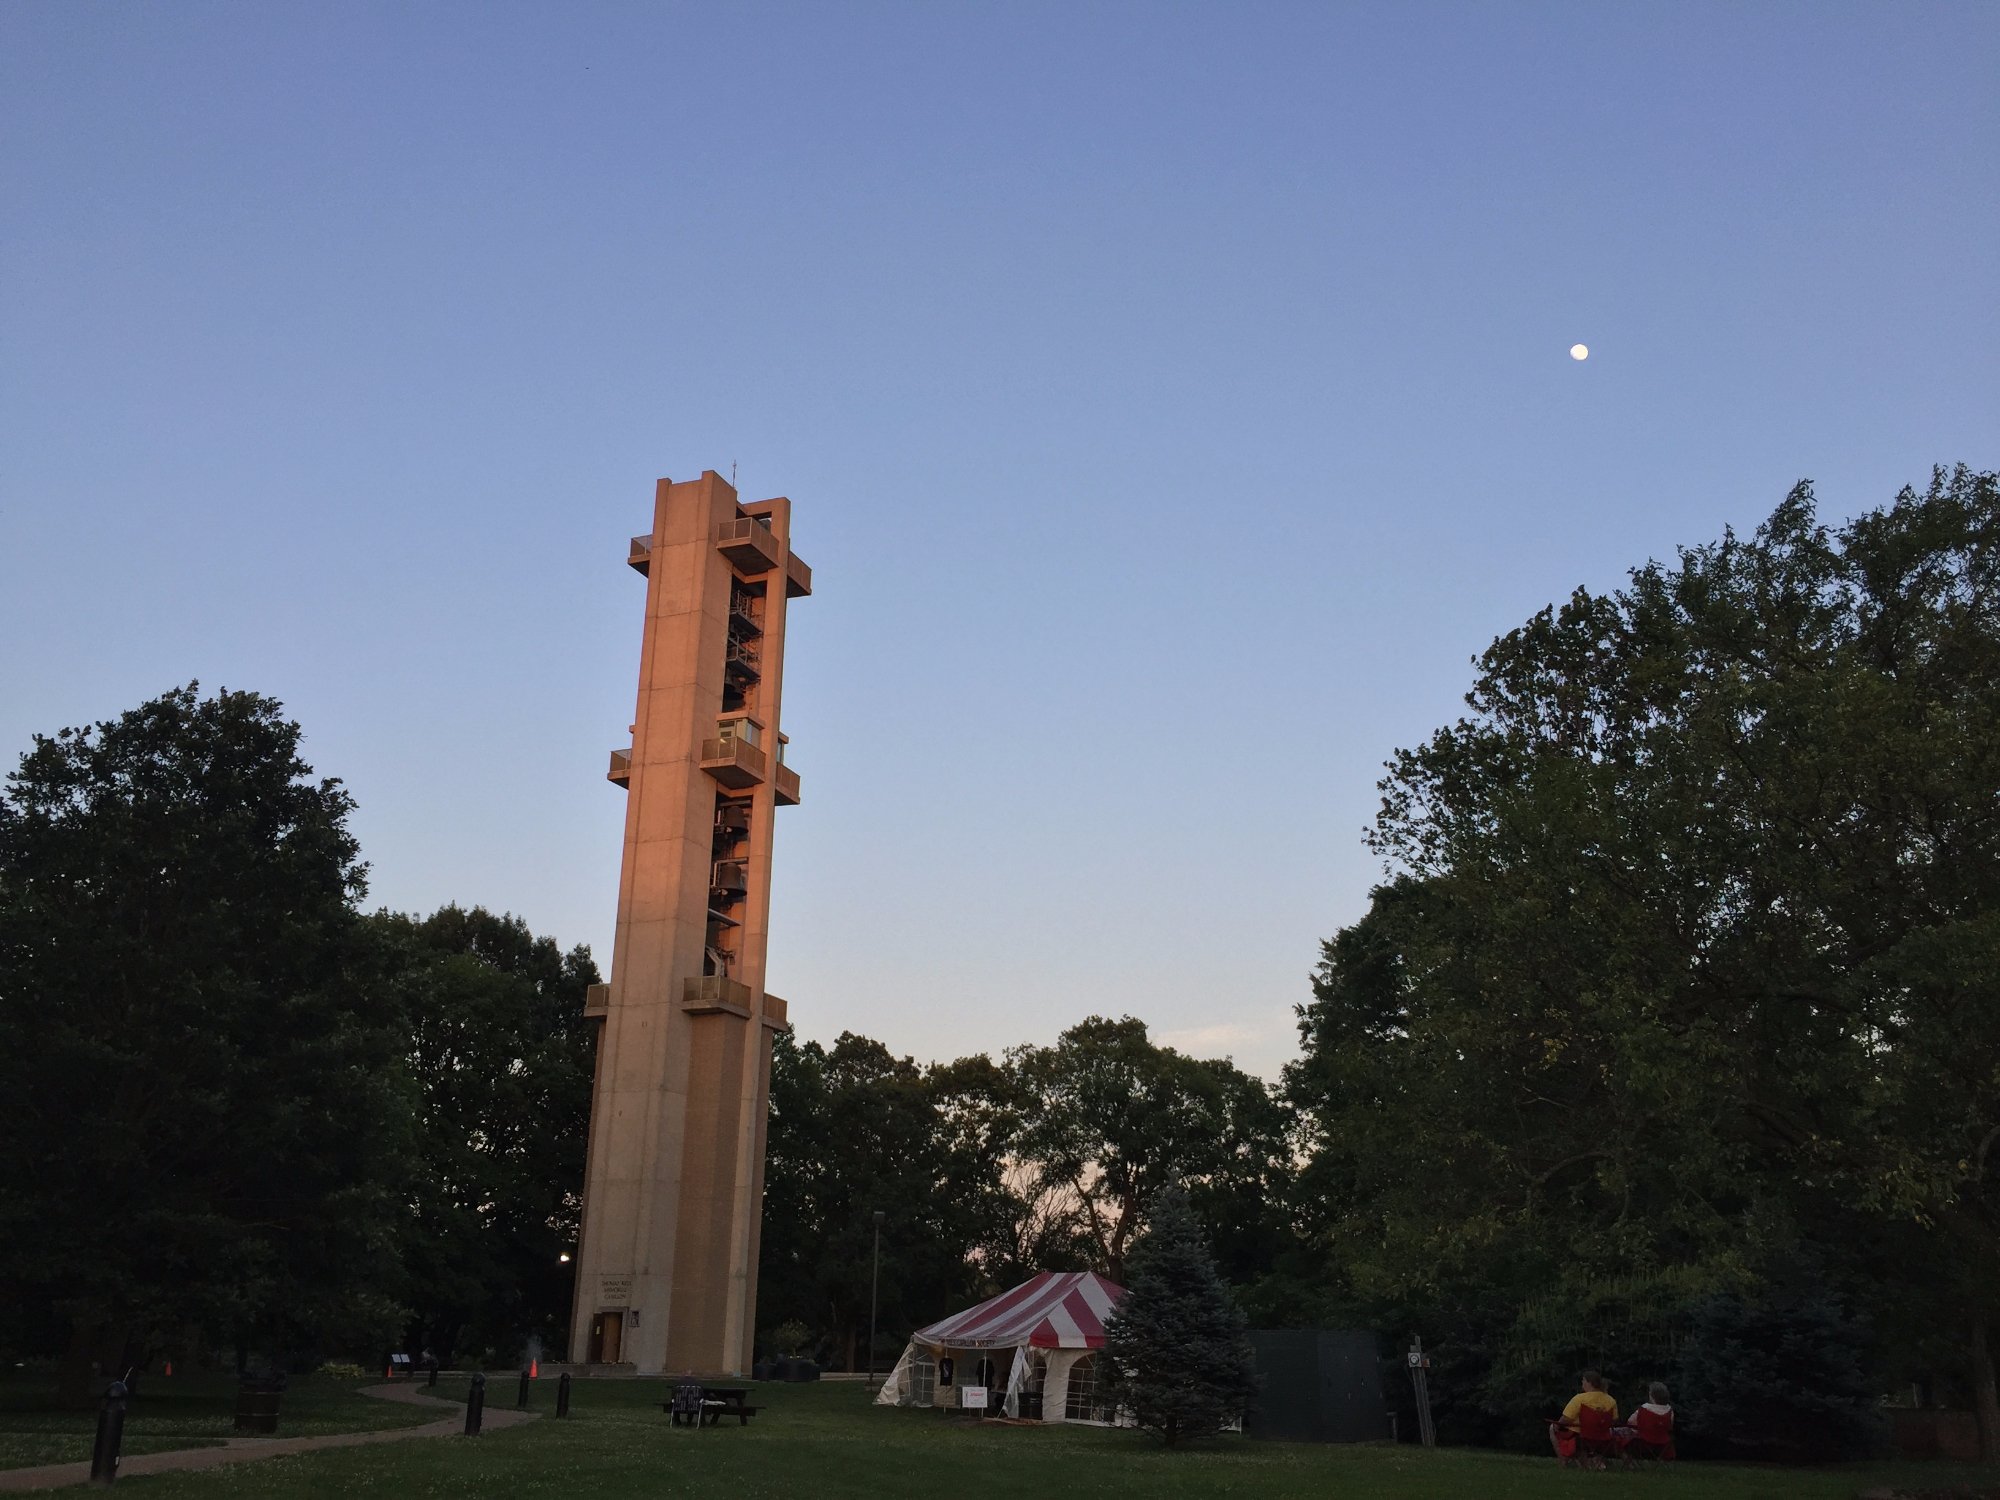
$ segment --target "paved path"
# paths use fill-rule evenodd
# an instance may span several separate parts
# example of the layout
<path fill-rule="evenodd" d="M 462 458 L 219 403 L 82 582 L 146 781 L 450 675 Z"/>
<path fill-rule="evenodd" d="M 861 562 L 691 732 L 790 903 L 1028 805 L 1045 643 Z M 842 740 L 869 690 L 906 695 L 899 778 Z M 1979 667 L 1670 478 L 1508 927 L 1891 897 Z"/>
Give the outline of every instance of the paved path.
<path fill-rule="evenodd" d="M 399 1403 L 447 1408 L 450 1414 L 425 1424 L 378 1431 L 295 1438 L 230 1438 L 224 1445 L 127 1456 L 120 1461 L 118 1477 L 174 1471 L 202 1469 L 281 1455 L 425 1437 L 440 1437 L 463 1433 L 463 1403 L 428 1396 L 423 1389 L 404 1384 L 386 1384 L 362 1388 L 362 1394 Z M 0 1470 L 0 1492 L 38 1491 L 85 1483 L 89 1477 L 90 1463 L 80 1462 Z M 533 1420 L 541 1414 L 488 1405 L 482 1418 L 485 1430 L 500 1429 Z M 498 1385 L 489 1382 L 489 1397 Z"/>

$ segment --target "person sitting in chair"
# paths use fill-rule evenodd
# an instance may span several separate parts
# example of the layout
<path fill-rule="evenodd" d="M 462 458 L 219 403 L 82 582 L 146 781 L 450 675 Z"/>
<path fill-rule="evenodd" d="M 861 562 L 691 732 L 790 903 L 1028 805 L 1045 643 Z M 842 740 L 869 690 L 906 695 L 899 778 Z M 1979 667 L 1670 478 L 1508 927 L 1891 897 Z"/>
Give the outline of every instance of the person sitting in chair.
<path fill-rule="evenodd" d="M 705 1415 L 702 1385 L 697 1381 L 684 1377 L 677 1382 L 671 1398 L 667 1405 L 672 1426 L 700 1427 Z"/>
<path fill-rule="evenodd" d="M 1552 1447 L 1560 1462 L 1566 1465 L 1581 1457 L 1601 1462 L 1613 1449 L 1612 1428 L 1618 1417 L 1618 1404 L 1604 1389 L 1603 1376 L 1592 1368 L 1581 1373 L 1582 1390 L 1572 1397 L 1559 1419 L 1551 1424 L 1549 1430 Z"/>
<path fill-rule="evenodd" d="M 1633 1411 L 1630 1426 L 1617 1429 L 1622 1449 L 1629 1460 L 1636 1459 L 1672 1460 L 1675 1456 L 1673 1437 L 1674 1413 L 1667 1388 L 1662 1382 L 1652 1382 L 1648 1390 L 1648 1400 Z"/>

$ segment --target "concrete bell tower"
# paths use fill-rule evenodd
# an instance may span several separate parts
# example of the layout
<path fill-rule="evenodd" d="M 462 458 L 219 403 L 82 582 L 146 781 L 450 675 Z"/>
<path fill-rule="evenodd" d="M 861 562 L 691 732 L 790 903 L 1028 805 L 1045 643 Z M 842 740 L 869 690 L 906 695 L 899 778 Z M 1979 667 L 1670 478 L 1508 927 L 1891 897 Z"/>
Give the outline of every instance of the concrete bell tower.
<path fill-rule="evenodd" d="M 742 1374 L 752 1358 L 772 1031 L 786 1027 L 786 1002 L 764 991 L 774 810 L 799 801 L 799 778 L 785 765 L 780 700 L 787 601 L 811 593 L 811 570 L 790 550 L 790 500 L 741 504 L 730 484 L 710 470 L 691 482 L 658 481 L 651 534 L 632 538 L 629 564 L 646 578 L 646 611 L 631 748 L 612 752 L 609 779 L 628 793 L 619 902 L 610 984 L 593 987 L 585 1008 L 599 1026 L 570 1358 L 658 1372 Z"/>

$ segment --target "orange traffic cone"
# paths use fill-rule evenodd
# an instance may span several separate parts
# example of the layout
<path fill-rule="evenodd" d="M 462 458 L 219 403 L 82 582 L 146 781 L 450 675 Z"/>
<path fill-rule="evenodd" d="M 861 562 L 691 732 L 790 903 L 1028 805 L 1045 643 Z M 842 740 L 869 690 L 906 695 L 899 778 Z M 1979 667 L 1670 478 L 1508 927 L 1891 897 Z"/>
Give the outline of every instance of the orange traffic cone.
<path fill-rule="evenodd" d="M 164 1376 L 170 1378 L 173 1373 L 173 1366 L 171 1360 L 167 1360 L 164 1365 Z"/>
<path fill-rule="evenodd" d="M 531 1365 L 529 1373 L 531 1379 L 538 1379 L 538 1371 L 539 1363 L 538 1359 L 531 1359 Z"/>

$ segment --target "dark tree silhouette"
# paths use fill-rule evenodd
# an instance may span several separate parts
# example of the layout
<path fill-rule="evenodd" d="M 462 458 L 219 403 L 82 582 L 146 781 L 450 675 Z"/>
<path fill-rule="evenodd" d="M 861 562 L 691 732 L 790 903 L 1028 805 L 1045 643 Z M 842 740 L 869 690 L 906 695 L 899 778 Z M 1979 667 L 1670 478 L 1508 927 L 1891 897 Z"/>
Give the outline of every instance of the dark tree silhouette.
<path fill-rule="evenodd" d="M 1169 1446 L 1219 1432 L 1240 1418 L 1256 1384 L 1252 1353 L 1244 1332 L 1244 1320 L 1216 1269 L 1201 1228 L 1180 1189 L 1168 1186 L 1156 1194 L 1147 1232 L 1130 1256 L 1128 1291 L 1106 1330 L 1106 1358 L 1118 1372 L 1118 1400 L 1141 1427 L 1158 1433 Z"/>
<path fill-rule="evenodd" d="M 391 1227 L 410 1104 L 397 1005 L 377 984 L 354 904 L 364 887 L 357 847 L 345 824 L 353 803 L 338 781 L 316 779 L 298 754 L 300 730 L 269 697 L 227 690 L 207 699 L 190 683 L 103 724 L 38 737 L 0 794 L 0 1131 L 0 1313 L 47 1342 L 67 1337 L 66 1390 L 81 1397 L 91 1366 L 120 1367 L 194 1326 L 241 1349 L 302 1349 L 321 1336 L 370 1339 L 396 1319 Z"/>

